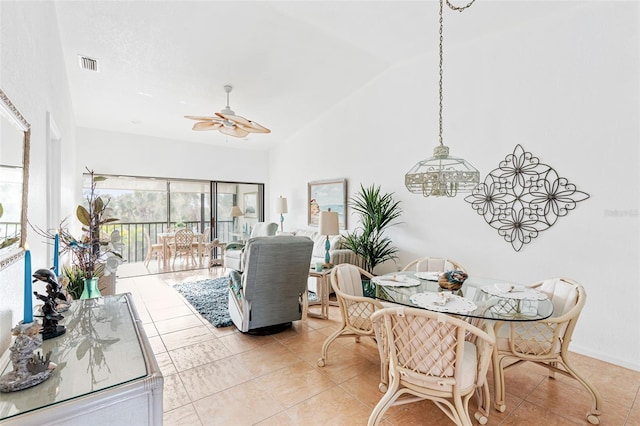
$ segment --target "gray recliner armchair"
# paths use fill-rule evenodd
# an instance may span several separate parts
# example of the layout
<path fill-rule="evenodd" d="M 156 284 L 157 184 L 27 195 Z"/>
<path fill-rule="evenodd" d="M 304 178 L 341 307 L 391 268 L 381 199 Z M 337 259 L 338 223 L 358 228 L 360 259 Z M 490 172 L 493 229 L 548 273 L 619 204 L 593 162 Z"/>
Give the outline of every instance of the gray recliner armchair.
<path fill-rule="evenodd" d="M 246 332 L 270 326 L 285 324 L 301 319 L 309 269 L 314 242 L 305 237 L 289 236 L 254 237 L 246 243 L 242 260 L 244 273 L 240 274 L 232 270 L 232 282 L 229 294 L 229 311 L 232 321 L 240 331 Z"/>

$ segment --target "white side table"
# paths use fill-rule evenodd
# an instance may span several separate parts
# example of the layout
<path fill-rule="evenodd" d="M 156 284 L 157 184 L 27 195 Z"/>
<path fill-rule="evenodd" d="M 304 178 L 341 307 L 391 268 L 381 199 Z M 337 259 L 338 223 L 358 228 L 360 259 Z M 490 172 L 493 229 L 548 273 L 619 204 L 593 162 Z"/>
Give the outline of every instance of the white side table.
<path fill-rule="evenodd" d="M 227 244 L 222 242 L 214 243 L 216 242 L 212 242 L 207 244 L 207 249 L 209 250 L 210 258 L 208 268 L 209 270 L 213 267 L 219 267 L 225 268 L 224 261 L 224 252 Z M 219 257 L 214 258 L 214 249 L 220 249 Z"/>
<path fill-rule="evenodd" d="M 306 307 L 307 315 L 313 317 L 324 319 L 328 319 L 329 315 L 329 294 L 331 293 L 330 282 L 330 276 L 332 268 L 323 269 L 321 272 L 315 270 L 315 268 L 311 268 L 309 271 L 309 277 L 318 278 L 318 286 L 317 286 L 319 301 L 311 302 L 308 301 L 308 292 L 307 290 Z M 320 313 L 308 311 L 308 306 L 317 304 L 321 304 Z"/>

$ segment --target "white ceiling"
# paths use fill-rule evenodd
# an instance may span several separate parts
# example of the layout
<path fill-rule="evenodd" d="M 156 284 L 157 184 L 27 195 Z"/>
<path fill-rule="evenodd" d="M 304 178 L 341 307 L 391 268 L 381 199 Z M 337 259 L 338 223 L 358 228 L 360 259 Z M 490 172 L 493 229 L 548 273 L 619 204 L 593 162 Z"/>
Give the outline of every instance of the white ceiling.
<path fill-rule="evenodd" d="M 57 1 L 57 11 L 72 100 L 78 126 L 210 144 L 221 144 L 252 149 L 266 149 L 287 138 L 393 65 L 437 49 L 438 1 L 290 1 Z M 445 44 L 496 31 L 505 26 L 522 24 L 509 15 L 513 4 L 479 1 L 468 12 L 461 14 L 445 11 Z M 232 84 L 230 106 L 236 113 L 270 128 L 273 133 L 251 135 L 245 139 L 227 137 L 216 131 L 198 132 L 190 130 L 195 121 L 184 119 L 184 115 L 210 115 L 226 106 L 225 84 Z M 519 18 L 525 20 L 553 12 L 536 2 L 528 3 L 519 2 Z M 77 55 L 85 55 L 99 60 L 99 73 L 80 69 Z M 429 75 L 435 82 L 436 62 Z"/>

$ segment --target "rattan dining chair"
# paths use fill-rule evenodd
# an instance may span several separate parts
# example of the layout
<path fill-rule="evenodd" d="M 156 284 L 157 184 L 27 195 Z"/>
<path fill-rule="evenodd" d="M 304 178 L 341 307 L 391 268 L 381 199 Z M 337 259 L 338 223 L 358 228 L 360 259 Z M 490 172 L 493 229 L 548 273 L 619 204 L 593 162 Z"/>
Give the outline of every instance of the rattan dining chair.
<path fill-rule="evenodd" d="M 552 278 L 537 283 L 531 286 L 546 294 L 553 303 L 554 309 L 552 317 L 544 320 L 532 322 L 497 322 L 494 327 L 497 341 L 493 356 L 493 363 L 495 398 L 495 406 L 498 411 L 504 412 L 506 408 L 504 371 L 521 363 L 529 361 L 547 368 L 550 378 L 557 372 L 576 380 L 590 393 L 592 400 L 591 410 L 587 412 L 587 420 L 592 424 L 599 424 L 602 404 L 601 396 L 595 387 L 575 369 L 568 357 L 569 346 L 575 326 L 586 301 L 586 292 L 581 284 L 566 278 Z"/>
<path fill-rule="evenodd" d="M 354 337 L 358 343 L 361 337 L 375 338 L 370 316 L 378 309 L 382 309 L 383 305 L 377 300 L 363 296 L 362 277 L 370 279 L 374 277 L 364 270 L 352 264 L 341 264 L 334 267 L 330 276 L 331 284 L 336 295 L 341 315 L 342 322 L 340 328 L 328 337 L 323 344 L 321 357 L 317 362 L 318 366 L 323 367 L 328 359 L 328 348 L 337 338 L 346 337 Z"/>
<path fill-rule="evenodd" d="M 211 230 L 211 227 L 206 227 L 203 232 L 199 239 L 194 236 L 195 240 L 193 243 L 194 251 L 198 258 L 199 263 L 202 264 L 202 259 L 205 257 L 210 255 Z"/>
<path fill-rule="evenodd" d="M 401 271 L 430 272 L 443 272 L 451 270 L 460 270 L 466 272 L 466 269 L 458 262 L 447 258 L 433 257 L 422 257 L 414 260 L 407 264 Z"/>
<path fill-rule="evenodd" d="M 151 259 L 155 256 L 159 263 L 161 259 L 164 260 L 164 251 L 163 244 L 156 244 L 152 243 L 149 233 L 146 228 L 143 228 L 143 232 L 144 236 L 147 246 L 147 254 L 143 264 L 147 267 Z"/>
<path fill-rule="evenodd" d="M 386 351 L 389 367 L 389 387 L 370 415 L 368 425 L 377 425 L 382 421 L 384 413 L 392 406 L 415 402 L 427 399 L 432 401 L 457 425 L 471 426 L 468 409 L 469 400 L 475 393 L 478 398 L 478 410 L 474 417 L 482 424 L 487 423 L 490 398 L 486 377 L 495 341 L 492 328 L 488 326 L 485 331 L 463 320 L 447 314 L 422 309 L 405 307 L 395 307 L 378 310 L 371 317 L 380 349 Z"/>
<path fill-rule="evenodd" d="M 195 266 L 196 262 L 193 247 L 194 235 L 193 231 L 186 229 L 181 229 L 176 232 L 172 242 L 170 245 L 172 251 L 173 259 L 172 268 L 175 264 L 176 258 L 180 255 L 189 255 Z"/>

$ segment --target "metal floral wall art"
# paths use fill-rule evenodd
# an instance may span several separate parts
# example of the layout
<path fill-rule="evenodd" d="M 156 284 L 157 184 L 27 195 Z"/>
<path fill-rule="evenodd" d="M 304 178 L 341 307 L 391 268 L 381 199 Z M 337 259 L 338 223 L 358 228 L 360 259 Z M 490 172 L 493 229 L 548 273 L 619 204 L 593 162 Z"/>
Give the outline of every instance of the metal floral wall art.
<path fill-rule="evenodd" d="M 587 193 L 577 190 L 575 185 L 559 175 L 552 167 L 543 163 L 531 153 L 526 151 L 518 144 L 514 149 L 513 153 L 506 156 L 499 166 L 488 174 L 483 182 L 479 183 L 465 199 L 473 208 L 492 227 L 517 251 L 555 224 L 558 218 L 565 216 L 576 207 L 577 203 L 590 198 Z"/>

